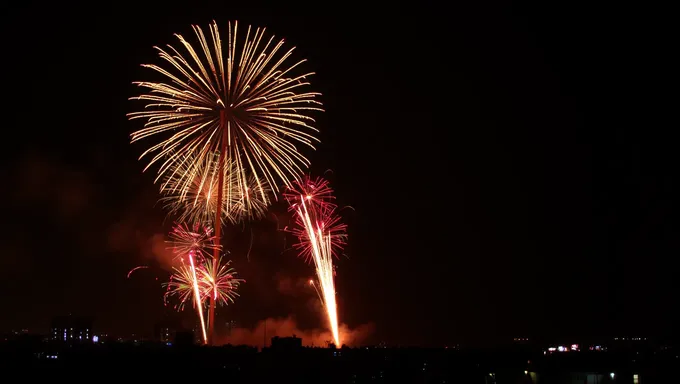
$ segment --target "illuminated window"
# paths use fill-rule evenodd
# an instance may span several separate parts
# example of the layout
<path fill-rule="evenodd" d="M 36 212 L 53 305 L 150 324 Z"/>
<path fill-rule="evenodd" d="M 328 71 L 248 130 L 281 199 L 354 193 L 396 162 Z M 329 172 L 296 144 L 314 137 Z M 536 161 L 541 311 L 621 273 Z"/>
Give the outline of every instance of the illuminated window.
<path fill-rule="evenodd" d="M 635 384 L 639 384 L 639 376 L 638 374 L 634 374 L 633 377 L 633 383 Z"/>

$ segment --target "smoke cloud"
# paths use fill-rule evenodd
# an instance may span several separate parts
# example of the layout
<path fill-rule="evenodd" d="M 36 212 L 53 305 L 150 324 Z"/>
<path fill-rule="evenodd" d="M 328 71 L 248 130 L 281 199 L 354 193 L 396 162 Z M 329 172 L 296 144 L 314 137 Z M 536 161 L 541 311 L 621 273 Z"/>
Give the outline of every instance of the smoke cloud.
<path fill-rule="evenodd" d="M 129 209 L 128 212 L 119 217 L 117 221 L 109 226 L 106 233 L 106 242 L 109 250 L 115 252 L 136 254 L 140 256 L 141 260 L 136 261 L 146 264 L 157 264 L 162 268 L 169 271 L 174 264 L 174 256 L 167 238 L 164 234 L 158 232 L 158 226 L 150 224 L 152 221 L 142 217 L 147 212 L 141 209 L 137 210 Z"/>
<path fill-rule="evenodd" d="M 235 328 L 230 331 L 229 335 L 221 337 L 219 340 L 220 344 L 262 346 L 265 342 L 268 347 L 273 336 L 286 337 L 295 335 L 302 339 L 303 346 L 318 346 L 325 347 L 333 339 L 330 331 L 323 329 L 300 329 L 292 316 L 284 318 L 268 318 L 257 323 L 254 328 Z M 341 324 L 339 330 L 341 343 L 351 347 L 359 347 L 375 330 L 375 325 L 372 323 L 366 323 L 351 330 L 346 324 Z"/>
<path fill-rule="evenodd" d="M 164 235 L 162 234 L 154 234 L 148 239 L 147 244 L 149 252 L 144 255 L 148 258 L 152 258 L 163 268 L 167 270 L 172 270 L 173 261 L 175 257 Z"/>
<path fill-rule="evenodd" d="M 297 277 L 292 277 L 279 272 L 276 272 L 275 279 L 277 283 L 277 288 L 278 292 L 284 295 L 291 296 L 300 296 L 304 294 L 308 295 L 309 293 L 313 292 L 313 288 L 309 284 L 310 278 Z"/>

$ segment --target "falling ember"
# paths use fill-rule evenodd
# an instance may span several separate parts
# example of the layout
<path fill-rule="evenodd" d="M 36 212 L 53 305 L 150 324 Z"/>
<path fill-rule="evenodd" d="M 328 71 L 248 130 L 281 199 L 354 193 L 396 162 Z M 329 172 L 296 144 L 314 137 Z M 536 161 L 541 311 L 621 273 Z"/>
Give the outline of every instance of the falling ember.
<path fill-rule="evenodd" d="M 317 284 L 314 283 L 314 280 L 310 279 L 309 283 L 314 289 L 321 303 L 324 303 L 324 298 L 321 293 L 317 287 Z"/>
<path fill-rule="evenodd" d="M 336 347 L 340 345 L 337 304 L 335 295 L 333 257 L 338 250 L 345 244 L 346 233 L 345 235 L 346 225 L 339 223 L 339 218 L 335 212 L 337 207 L 332 201 L 332 192 L 326 181 L 319 179 L 313 180 L 307 178 L 302 181 L 294 183 L 295 189 L 292 188 L 284 194 L 296 219 L 296 228 L 290 231 L 300 239 L 297 245 L 301 257 L 311 261 L 315 266 L 318 284 L 310 279 L 310 284 L 315 288 L 325 308 Z"/>

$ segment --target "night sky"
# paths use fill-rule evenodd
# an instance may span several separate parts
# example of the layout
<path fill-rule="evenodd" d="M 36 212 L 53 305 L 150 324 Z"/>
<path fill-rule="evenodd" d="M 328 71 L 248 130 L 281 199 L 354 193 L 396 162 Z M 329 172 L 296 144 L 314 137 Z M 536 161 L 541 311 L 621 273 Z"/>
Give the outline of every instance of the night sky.
<path fill-rule="evenodd" d="M 433 345 L 495 342 L 513 337 L 556 338 L 571 336 L 667 335 L 679 320 L 675 262 L 680 246 L 676 127 L 666 115 L 671 106 L 664 73 L 672 47 L 661 42 L 665 26 L 637 10 L 515 7 L 507 6 L 424 8 L 425 1 L 405 8 L 316 5 L 308 9 L 250 7 L 220 1 L 169 8 L 161 2 L 141 8 L 137 5 L 22 5 L 22 9 L 3 9 L 3 105 L 2 220 L 0 266 L 0 332 L 23 328 L 45 332 L 53 316 L 71 313 L 96 317 L 96 330 L 122 335 L 152 333 L 154 323 L 177 315 L 163 305 L 161 284 L 169 275 L 162 238 L 173 222 L 156 202 L 159 189 L 137 159 L 149 141 L 130 146 L 129 134 L 140 127 L 140 121 L 128 121 L 125 114 L 139 108 L 127 99 L 138 94 L 131 81 L 149 79 L 151 73 L 138 64 L 159 62 L 152 46 L 176 43 L 173 32 L 192 38 L 191 23 L 206 27 L 213 18 L 224 28 L 229 20 L 260 26 L 298 47 L 295 58 L 308 58 L 305 69 L 319 73 L 311 80 L 327 111 L 317 116 L 322 144 L 310 155 L 312 175 L 325 175 L 332 183 L 340 204 L 354 207 L 342 212 L 349 229 L 349 245 L 338 263 L 337 284 L 341 323 L 365 333 L 362 343 Z M 324 328 L 315 293 L 303 284 L 314 272 L 289 250 L 293 239 L 278 230 L 289 221 L 284 206 L 276 205 L 266 220 L 228 230 L 227 245 L 236 268 L 247 281 L 236 304 L 218 312 L 218 319 L 249 329 L 266 318 L 289 319 L 301 330 Z M 138 265 L 149 265 L 126 279 L 127 271 Z"/>

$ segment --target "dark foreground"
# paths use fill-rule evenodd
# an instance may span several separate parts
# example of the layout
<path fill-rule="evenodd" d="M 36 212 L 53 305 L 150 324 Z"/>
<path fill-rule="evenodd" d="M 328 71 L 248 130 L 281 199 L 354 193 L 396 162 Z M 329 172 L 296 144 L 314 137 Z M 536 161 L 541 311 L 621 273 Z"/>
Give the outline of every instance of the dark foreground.
<path fill-rule="evenodd" d="M 489 383 L 679 383 L 678 370 L 680 363 L 676 350 L 651 351 L 581 352 L 544 355 L 542 351 L 511 349 L 487 351 L 440 349 L 393 349 L 389 348 L 335 349 L 324 348 L 266 349 L 262 352 L 250 347 L 224 347 L 170 346 L 162 344 L 107 344 L 71 345 L 40 342 L 28 343 L 15 341 L 0 344 L 0 366 L 4 377 L 21 377 L 30 380 L 35 378 L 107 381 L 114 379 L 137 380 L 218 380 L 231 383 Z"/>

